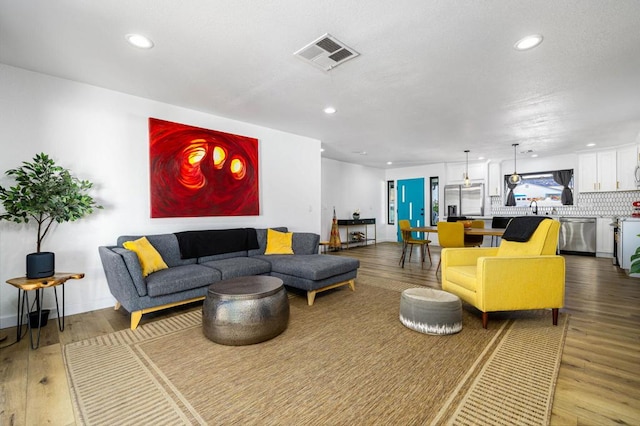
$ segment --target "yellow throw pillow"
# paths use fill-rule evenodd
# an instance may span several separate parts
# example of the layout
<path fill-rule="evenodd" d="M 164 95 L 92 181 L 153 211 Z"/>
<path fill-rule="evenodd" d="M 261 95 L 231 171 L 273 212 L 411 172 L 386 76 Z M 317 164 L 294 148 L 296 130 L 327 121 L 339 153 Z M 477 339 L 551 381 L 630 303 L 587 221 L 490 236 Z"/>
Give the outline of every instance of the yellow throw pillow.
<path fill-rule="evenodd" d="M 152 273 L 163 269 L 167 269 L 168 267 L 159 253 L 147 239 L 145 236 L 135 241 L 128 241 L 123 243 L 123 247 L 136 253 L 141 264 L 143 277 L 145 277 Z"/>
<path fill-rule="evenodd" d="M 292 247 L 292 237 L 293 233 L 281 232 L 276 231 L 268 228 L 267 233 L 267 243 L 265 253 L 265 255 L 280 254 L 294 254 Z"/>

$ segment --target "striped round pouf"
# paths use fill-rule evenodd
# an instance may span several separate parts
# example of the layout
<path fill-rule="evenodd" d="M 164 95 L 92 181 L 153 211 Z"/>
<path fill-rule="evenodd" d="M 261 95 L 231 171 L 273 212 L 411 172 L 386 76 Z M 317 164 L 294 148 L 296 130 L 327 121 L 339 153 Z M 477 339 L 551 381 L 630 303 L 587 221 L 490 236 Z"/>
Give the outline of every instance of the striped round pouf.
<path fill-rule="evenodd" d="M 413 330 L 427 334 L 440 335 L 445 335 L 457 333 L 462 330 L 462 313 L 461 300 L 457 296 L 444 291 L 428 288 L 412 288 L 403 291 L 401 295 L 400 308 L 400 313 L 399 317 L 402 324 Z"/>

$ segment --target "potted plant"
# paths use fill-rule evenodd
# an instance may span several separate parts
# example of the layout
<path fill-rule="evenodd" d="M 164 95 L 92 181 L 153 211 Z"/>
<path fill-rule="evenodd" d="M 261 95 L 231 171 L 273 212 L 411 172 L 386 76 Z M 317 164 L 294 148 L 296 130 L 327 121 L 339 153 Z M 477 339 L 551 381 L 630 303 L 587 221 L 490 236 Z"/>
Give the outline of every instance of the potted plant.
<path fill-rule="evenodd" d="M 36 253 L 27 254 L 27 278 L 40 278 L 53 275 L 54 271 L 54 254 L 50 252 L 41 252 L 42 242 L 49 232 L 54 222 L 60 223 L 74 221 L 92 213 L 94 208 L 101 208 L 87 192 L 92 186 L 91 182 L 74 177 L 69 170 L 57 165 L 48 155 L 41 153 L 35 156 L 32 162 L 23 162 L 21 167 L 9 170 L 4 173 L 15 179 L 15 185 L 7 188 L 0 186 L 0 200 L 5 211 L 0 216 L 0 220 L 4 220 L 19 223 L 28 223 L 33 220 L 37 225 L 36 241 Z"/>
<path fill-rule="evenodd" d="M 640 274 L 640 247 L 639 245 L 634 253 L 630 258 L 631 259 L 631 263 L 630 267 L 629 274 L 636 274 L 636 275 L 633 276 L 638 276 L 637 274 Z M 637 237 L 640 237 L 640 235 L 637 235 Z"/>

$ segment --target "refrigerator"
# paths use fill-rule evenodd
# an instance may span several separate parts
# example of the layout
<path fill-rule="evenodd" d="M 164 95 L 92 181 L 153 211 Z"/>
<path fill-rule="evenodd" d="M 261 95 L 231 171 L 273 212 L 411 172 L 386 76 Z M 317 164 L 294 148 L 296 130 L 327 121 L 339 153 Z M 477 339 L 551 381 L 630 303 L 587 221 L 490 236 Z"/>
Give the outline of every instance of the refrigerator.
<path fill-rule="evenodd" d="M 619 218 L 618 225 L 618 254 L 620 267 L 628 271 L 630 268 L 632 263 L 631 256 L 635 254 L 636 250 L 640 247 L 640 218 L 636 217 L 628 217 L 624 218 Z M 631 274 L 631 276 L 640 277 L 640 274 Z"/>
<path fill-rule="evenodd" d="M 484 216 L 484 184 L 478 183 L 467 187 L 460 185 L 446 185 L 444 188 L 444 199 L 446 208 L 447 216 Z"/>

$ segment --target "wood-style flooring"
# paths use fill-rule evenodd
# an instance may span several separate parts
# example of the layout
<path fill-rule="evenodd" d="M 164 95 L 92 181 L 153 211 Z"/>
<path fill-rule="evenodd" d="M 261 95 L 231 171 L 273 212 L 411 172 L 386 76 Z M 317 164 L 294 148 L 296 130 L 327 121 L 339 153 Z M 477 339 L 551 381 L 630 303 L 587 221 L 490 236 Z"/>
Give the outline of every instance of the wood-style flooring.
<path fill-rule="evenodd" d="M 566 298 L 564 311 L 570 315 L 569 326 L 555 393 L 551 421 L 551 425 L 640 425 L 640 279 L 628 277 L 608 259 L 579 256 L 566 256 Z M 15 328 L 3 329 L 0 333 L 9 336 L 0 346 L 0 425 L 71 425 L 75 423 L 61 350 L 63 344 L 127 328 L 129 324 L 129 316 L 123 310 L 117 311 L 108 308 L 67 317 L 65 331 L 59 333 L 55 319 L 50 319 L 48 325 L 42 328 L 40 349 L 30 350 L 28 336 L 15 345 Z M 400 246 L 395 243 L 381 243 L 345 250 L 330 255 L 357 257 L 362 262 L 358 275 L 385 278 L 438 288 L 440 284 L 435 272 L 439 257 L 439 247 L 431 247 L 433 265 L 428 261 L 421 267 L 418 250 L 414 250 L 412 262 L 407 261 L 404 268 L 399 268 Z M 141 324 L 192 309 L 199 309 L 198 303 L 189 306 L 143 316 Z M 323 303 L 321 292 L 314 303 Z"/>

